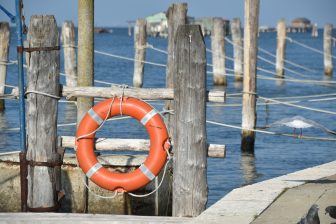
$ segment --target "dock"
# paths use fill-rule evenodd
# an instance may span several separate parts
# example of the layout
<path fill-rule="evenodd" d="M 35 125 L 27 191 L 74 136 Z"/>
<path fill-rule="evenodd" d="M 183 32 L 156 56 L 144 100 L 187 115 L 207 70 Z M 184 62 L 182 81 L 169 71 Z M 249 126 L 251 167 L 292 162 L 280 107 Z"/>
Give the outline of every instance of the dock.
<path fill-rule="evenodd" d="M 275 178 L 239 188 L 233 190 L 216 203 L 211 206 L 196 218 L 181 217 L 149 216 L 121 215 L 93 214 L 63 213 L 0 213 L 0 223 L 24 223 L 28 220 L 31 222 L 55 223 L 56 219 L 58 223 L 72 223 L 76 221 L 84 222 L 88 224 L 93 223 L 162 223 L 235 223 L 243 224 L 248 223 L 256 224 L 263 223 L 296 223 L 305 215 L 312 204 L 316 203 L 320 207 L 319 216 L 322 223 L 330 223 L 336 221 L 323 213 L 326 206 L 335 205 L 336 177 L 336 160 L 328 163 L 305 169 Z"/>
<path fill-rule="evenodd" d="M 331 218 L 324 215 L 324 210 L 326 206 L 335 205 L 335 196 L 331 197 L 332 193 L 335 193 L 336 161 L 328 163 L 299 171 L 261 182 L 243 187 L 235 189 L 229 193 L 216 203 L 203 212 L 202 214 L 194 219 L 192 223 L 233 223 L 246 224 L 251 223 L 255 224 L 260 223 L 297 223 L 308 211 L 312 204 L 317 203 L 320 207 L 319 215 L 322 223 L 330 223 L 322 220 L 331 221 Z"/>

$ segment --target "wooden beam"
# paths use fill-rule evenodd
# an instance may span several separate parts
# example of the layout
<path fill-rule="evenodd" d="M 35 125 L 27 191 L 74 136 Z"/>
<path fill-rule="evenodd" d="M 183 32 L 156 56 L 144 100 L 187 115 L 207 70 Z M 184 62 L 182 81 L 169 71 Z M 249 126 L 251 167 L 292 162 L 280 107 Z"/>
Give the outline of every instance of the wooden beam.
<path fill-rule="evenodd" d="M 174 82 L 175 86 L 174 91 L 174 126 L 173 137 L 174 141 L 173 182 L 173 216 L 186 217 L 194 217 L 199 215 L 205 208 L 207 200 L 207 193 L 208 189 L 207 180 L 207 161 L 206 157 L 207 153 L 206 120 L 206 69 L 205 46 L 200 26 L 198 25 L 182 25 L 178 27 L 175 39 L 176 46 L 174 52 Z"/>
<path fill-rule="evenodd" d="M 242 122 L 242 136 L 241 151 L 249 153 L 254 153 L 255 132 L 248 130 L 249 129 L 255 129 L 256 123 L 256 73 L 257 55 L 258 31 L 259 9 L 259 0 L 245 0 L 245 16 L 244 39 L 244 68 L 243 89 Z"/>
<path fill-rule="evenodd" d="M 122 88 L 113 86 L 111 87 L 75 87 L 63 86 L 61 94 L 68 98 L 81 96 L 79 97 L 93 97 L 112 98 L 110 97 L 125 95 L 123 96 L 131 97 L 140 98 L 144 100 L 172 100 L 174 97 L 174 89 L 156 88 L 146 88 L 148 89 L 140 88 Z M 225 100 L 225 91 L 207 91 L 206 95 L 209 102 L 214 102 L 223 103 Z"/>
<path fill-rule="evenodd" d="M 38 162 L 50 162 L 55 161 L 57 141 L 57 99 L 35 93 L 28 93 L 27 98 L 27 160 Z M 59 50 L 42 50 L 28 53 L 27 62 L 27 92 L 32 91 L 37 91 L 54 95 L 59 95 L 59 87 L 60 57 Z M 43 208 L 56 206 L 57 201 L 56 186 L 56 176 L 54 171 L 55 167 L 39 166 L 28 166 L 28 198 L 27 205 L 31 208 Z M 27 38 L 28 46 L 32 48 L 47 47 L 54 47 L 59 46 L 59 36 L 56 22 L 54 16 L 31 16 L 29 31 Z"/>
<path fill-rule="evenodd" d="M 122 139 L 102 138 L 95 138 L 95 149 L 98 150 L 127 151 L 148 152 L 149 147 L 150 145 L 150 141 L 146 139 Z M 208 144 L 208 150 L 207 157 L 223 158 L 226 156 L 226 152 L 225 145 L 213 144 Z M 75 137 L 71 136 L 61 136 L 61 147 L 73 148 L 75 143 Z"/>

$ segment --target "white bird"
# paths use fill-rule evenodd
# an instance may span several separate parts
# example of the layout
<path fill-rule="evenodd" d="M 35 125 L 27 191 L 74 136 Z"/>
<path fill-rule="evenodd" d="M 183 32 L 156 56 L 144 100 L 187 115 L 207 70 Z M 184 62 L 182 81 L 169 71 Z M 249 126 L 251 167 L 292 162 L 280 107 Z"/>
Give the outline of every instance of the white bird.
<path fill-rule="evenodd" d="M 295 135 L 295 131 L 296 129 L 300 129 L 300 136 L 302 136 L 302 129 L 306 128 L 310 128 L 315 127 L 313 128 L 318 128 L 330 134 L 336 135 L 336 132 L 335 132 L 316 122 L 312 120 L 310 120 L 300 116 L 296 116 L 289 118 L 285 118 L 277 121 L 267 126 L 267 128 L 283 126 L 294 128 L 294 137 Z"/>

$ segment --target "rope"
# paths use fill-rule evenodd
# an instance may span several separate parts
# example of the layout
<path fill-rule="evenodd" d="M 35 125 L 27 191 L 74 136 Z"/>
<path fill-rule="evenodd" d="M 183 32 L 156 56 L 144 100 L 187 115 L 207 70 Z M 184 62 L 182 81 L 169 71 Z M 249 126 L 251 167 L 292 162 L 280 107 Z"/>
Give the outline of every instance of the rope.
<path fill-rule="evenodd" d="M 305 70 L 313 73 L 319 73 L 318 71 L 308 68 L 299 64 L 293 62 L 286 59 L 284 59 L 285 62 L 292 65 Z M 260 47 L 258 47 L 258 50 L 268 55 L 274 57 L 272 58 L 276 58 L 276 55 L 275 55 L 268 51 Z"/>
<path fill-rule="evenodd" d="M 157 48 L 152 45 L 147 43 L 146 47 L 159 52 L 166 54 L 168 54 L 168 52 L 164 50 Z"/>
<path fill-rule="evenodd" d="M 41 95 L 50 97 L 56 99 L 61 99 L 61 97 L 54 95 L 38 91 L 32 90 L 28 90 L 30 91 L 26 91 L 24 95 L 29 95 L 27 94 L 33 93 Z"/>
<path fill-rule="evenodd" d="M 315 52 L 320 54 L 324 55 L 324 52 L 315 48 L 313 48 L 305 44 L 304 44 L 292 39 L 293 38 L 286 37 L 286 39 L 290 41 L 292 43 L 294 43 L 300 46 Z M 335 59 L 336 57 L 332 55 L 328 54 L 325 54 Z"/>
<path fill-rule="evenodd" d="M 225 54 L 225 59 L 227 59 L 234 62 L 234 59 L 226 55 Z M 211 53 L 214 54 L 213 51 L 208 48 L 206 48 L 206 51 Z M 219 56 L 218 53 L 217 56 Z M 221 56 L 220 55 L 220 57 L 221 57 Z"/>
<path fill-rule="evenodd" d="M 4 156 L 13 154 L 17 154 L 21 152 L 22 151 L 12 151 L 10 152 L 2 152 L 1 151 L 0 156 Z"/>
<path fill-rule="evenodd" d="M 17 64 L 17 61 L 16 60 L 12 61 L 13 60 L 6 60 L 8 61 L 4 60 L 0 60 L 0 65 L 10 65 Z"/>
<path fill-rule="evenodd" d="M 167 65 L 158 63 L 150 62 L 146 61 L 138 60 L 131 58 L 123 56 L 121 56 L 113 54 L 100 51 L 96 50 L 94 50 L 95 53 L 103 55 L 112 57 L 126 60 L 131 61 L 135 61 L 147 64 L 163 67 L 167 67 L 165 66 Z"/>
<path fill-rule="evenodd" d="M 142 198 L 145 197 L 149 196 L 157 191 L 161 186 L 163 182 L 166 175 L 167 167 L 170 161 L 171 161 L 171 157 L 168 150 L 166 149 L 165 148 L 167 155 L 168 159 L 165 164 L 163 174 L 163 176 L 160 182 L 156 188 L 152 191 L 146 194 L 141 194 L 143 195 L 135 194 L 130 192 L 126 192 L 130 195 L 134 197 Z M 158 178 L 157 176 L 156 178 Z"/>
<path fill-rule="evenodd" d="M 237 129 L 241 130 L 245 130 L 257 132 L 266 134 L 283 136 L 290 137 L 294 138 L 292 137 L 300 138 L 308 140 L 317 140 L 332 141 L 336 141 L 336 138 L 325 138 L 321 137 L 305 136 L 297 136 L 293 134 L 287 134 L 274 132 L 261 130 L 260 129 L 244 128 L 243 128 L 239 126 L 231 125 L 223 123 L 207 120 L 206 123 L 207 123 L 220 126 Z"/>
<path fill-rule="evenodd" d="M 277 103 L 286 105 L 299 108 L 308 110 L 313 111 L 329 114 L 336 115 L 336 112 L 330 111 L 314 108 L 302 106 L 286 102 L 276 100 L 269 98 L 259 96 L 260 99 L 269 100 L 267 101 L 275 102 Z"/>

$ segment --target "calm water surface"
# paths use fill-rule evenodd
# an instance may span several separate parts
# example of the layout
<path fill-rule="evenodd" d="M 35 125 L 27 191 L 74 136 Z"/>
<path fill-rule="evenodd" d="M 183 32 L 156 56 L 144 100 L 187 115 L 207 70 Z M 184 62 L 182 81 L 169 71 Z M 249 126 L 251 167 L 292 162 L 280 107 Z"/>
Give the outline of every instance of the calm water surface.
<path fill-rule="evenodd" d="M 208 172 L 209 194 L 208 206 L 214 203 L 231 190 L 237 187 L 271 178 L 298 170 L 336 160 L 336 141 L 308 140 L 277 136 L 258 133 L 256 137 L 255 150 L 255 157 L 241 156 L 240 147 L 240 130 L 207 124 L 208 143 L 225 144 L 227 147 L 227 157 L 223 159 L 208 158 Z M 258 106 L 257 117 L 257 126 L 261 127 L 280 119 L 297 115 L 313 120 L 335 131 L 335 115 L 322 113 L 281 105 Z M 259 79 L 257 83 L 257 91 L 260 96 L 269 97 L 282 97 L 331 93 L 335 93 L 335 87 L 330 86 L 312 85 L 301 83 L 286 83 L 278 85 L 273 81 Z M 95 79 L 113 83 L 132 85 L 133 66 L 132 62 L 95 54 Z M 286 74 L 299 79 L 310 79 L 323 80 L 323 55 L 318 54 L 287 41 L 286 55 L 287 59 L 318 71 L 318 73 L 311 73 L 287 64 L 286 66 L 306 76 L 304 78 L 288 72 Z M 6 111 L 0 114 L 0 152 L 19 150 L 19 131 L 11 131 L 7 129 L 19 127 L 18 101 L 6 100 Z M 95 49 L 119 55 L 130 57 L 134 56 L 133 37 L 127 36 L 127 29 L 115 28 L 111 34 L 95 34 Z M 208 103 L 207 114 L 207 119 L 240 126 L 241 122 L 241 98 L 227 98 L 227 106 Z M 142 126 L 132 120 L 111 122 L 103 127 L 97 135 L 98 137 L 127 138 L 148 138 Z M 165 87 L 165 68 L 150 65 L 146 65 L 144 87 Z M 64 124 L 76 122 L 76 107 L 71 104 L 59 103 L 59 109 L 58 124 Z M 309 33 L 287 34 L 291 38 L 323 51 L 323 32 L 319 30 L 319 38 L 313 39 Z M 275 54 L 276 38 L 276 33 L 261 33 L 259 39 L 259 46 Z M 335 101 L 299 102 L 300 105 L 328 110 L 335 111 Z M 146 57 L 148 61 L 166 64 L 167 55 L 148 49 Z M 9 65 L 7 83 L 13 85 L 17 84 L 17 68 Z M 157 38 L 148 38 L 148 42 L 158 48 L 166 49 L 168 40 Z M 304 135 L 323 137 L 332 137 L 318 129 L 304 129 Z M 58 129 L 59 135 L 75 135 L 75 126 L 65 126 Z M 241 87 L 234 86 L 232 77 L 228 77 L 229 82 L 226 93 L 238 93 L 242 91 Z M 14 29 L 12 32 L 10 59 L 15 60 L 15 40 Z M 274 66 L 259 60 L 257 66 L 274 71 Z M 270 130 L 285 133 L 292 133 L 293 129 L 285 128 L 274 128 Z M 232 57 L 232 48 L 231 44 L 226 44 L 227 55 Z M 156 102 L 152 104 L 160 111 L 163 107 L 163 102 Z M 212 76 L 208 74 L 208 89 L 213 89 L 212 82 Z M 206 36 L 205 41 L 207 48 L 210 48 L 210 39 Z M 261 56 L 273 61 L 274 59 L 260 52 Z M 227 61 L 227 68 L 233 68 L 232 62 Z M 211 55 L 207 53 L 208 63 L 211 63 Z M 265 73 L 258 73 L 265 76 L 273 77 L 273 75 Z M 61 81 L 63 84 L 65 78 L 61 77 Z M 96 84 L 96 86 L 107 86 L 102 84 Z M 210 72 L 212 67 L 207 67 Z M 260 99 L 258 103 L 264 103 Z"/>

